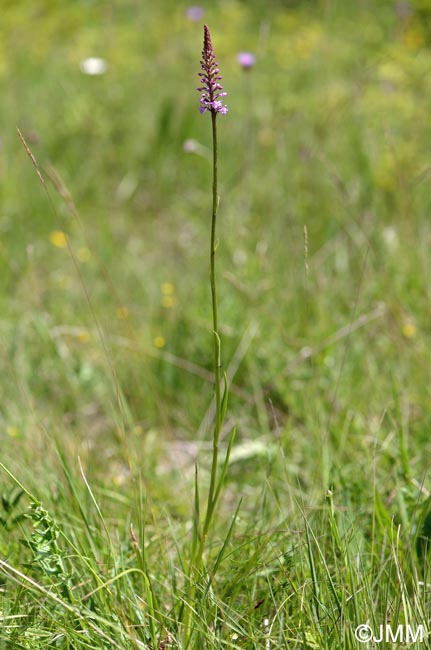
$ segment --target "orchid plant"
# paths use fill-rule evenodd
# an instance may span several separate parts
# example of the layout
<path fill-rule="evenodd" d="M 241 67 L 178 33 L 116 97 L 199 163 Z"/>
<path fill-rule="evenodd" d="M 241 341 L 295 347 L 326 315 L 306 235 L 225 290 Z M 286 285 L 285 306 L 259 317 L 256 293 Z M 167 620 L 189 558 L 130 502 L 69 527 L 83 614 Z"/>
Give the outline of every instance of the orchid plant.
<path fill-rule="evenodd" d="M 225 479 L 236 431 L 235 427 L 230 434 L 223 462 L 219 464 L 219 444 L 228 404 L 228 383 L 226 373 L 222 372 L 221 351 L 221 344 L 219 326 L 216 277 L 217 221 L 217 213 L 219 204 L 218 185 L 218 165 L 217 118 L 219 114 L 226 115 L 229 109 L 223 103 L 223 99 L 227 94 L 220 83 L 222 79 L 212 43 L 209 27 L 204 24 L 204 41 L 202 54 L 200 78 L 201 86 L 197 89 L 201 93 L 200 104 L 200 113 L 210 112 L 212 128 L 212 201 L 210 251 L 210 280 L 212 303 L 213 359 L 215 383 L 215 413 L 212 443 L 212 456 L 210 482 L 206 503 L 206 510 L 202 521 L 200 516 L 198 472 L 196 468 L 195 481 L 195 506 L 192 545 L 189 576 L 194 590 L 203 576 L 204 556 L 208 534 Z M 191 639 L 190 616 L 186 614 L 186 636 L 189 644 Z M 236 519 L 235 514 L 225 542 L 229 539 Z M 217 566 L 221 559 L 220 555 L 216 562 Z M 214 568 L 209 574 L 214 576 Z M 207 593 L 208 588 L 202 593 Z"/>

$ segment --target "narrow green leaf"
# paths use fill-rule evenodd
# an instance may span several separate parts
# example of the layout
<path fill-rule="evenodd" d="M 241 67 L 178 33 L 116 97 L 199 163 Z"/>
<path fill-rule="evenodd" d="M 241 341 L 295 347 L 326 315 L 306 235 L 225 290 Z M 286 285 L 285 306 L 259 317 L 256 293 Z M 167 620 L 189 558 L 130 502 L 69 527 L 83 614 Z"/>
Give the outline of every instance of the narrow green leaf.
<path fill-rule="evenodd" d="M 191 566 L 193 567 L 195 563 L 196 555 L 196 550 L 201 537 L 200 532 L 200 502 L 199 493 L 198 472 L 198 468 L 195 464 L 195 496 L 194 501 L 193 524 L 192 537 L 191 560 Z"/>
<path fill-rule="evenodd" d="M 214 576 L 220 565 L 224 556 L 225 551 L 228 545 L 232 535 L 233 531 L 242 502 L 242 498 L 241 498 L 236 509 L 231 522 L 229 529 L 222 546 L 218 554 L 215 562 L 213 568 L 212 575 Z"/>
<path fill-rule="evenodd" d="M 150 630 L 150 634 L 153 646 L 155 649 L 157 646 L 157 641 L 156 620 L 154 607 L 153 594 L 151 583 L 147 575 L 148 574 L 143 573 L 143 578 L 145 589 L 145 595 L 148 607 L 148 618 Z"/>
<path fill-rule="evenodd" d="M 217 355 L 217 365 L 220 369 L 221 365 L 221 343 L 219 335 L 216 331 L 213 330 L 213 334 L 215 339 Z"/>
<path fill-rule="evenodd" d="M 224 481 L 229 463 L 230 456 L 234 442 L 235 437 L 237 428 L 235 426 L 231 433 L 229 440 L 224 462 L 216 488 L 212 506 L 213 510 L 219 498 L 220 494 Z"/>
<path fill-rule="evenodd" d="M 221 414 L 220 423 L 222 424 L 225 418 L 226 413 L 227 411 L 229 392 L 228 385 L 228 381 L 226 372 L 224 370 L 223 374 L 224 386 L 224 390 L 221 405 Z"/>

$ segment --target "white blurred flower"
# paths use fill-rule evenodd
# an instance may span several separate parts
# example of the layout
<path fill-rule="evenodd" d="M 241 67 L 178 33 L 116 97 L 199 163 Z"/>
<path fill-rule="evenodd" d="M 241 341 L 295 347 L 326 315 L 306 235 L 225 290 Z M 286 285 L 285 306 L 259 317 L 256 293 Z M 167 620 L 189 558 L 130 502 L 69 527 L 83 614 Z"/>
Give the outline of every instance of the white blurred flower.
<path fill-rule="evenodd" d="M 188 139 L 184 141 L 183 146 L 183 150 L 187 153 L 195 153 L 199 150 L 200 146 L 199 142 L 193 139 Z"/>
<path fill-rule="evenodd" d="M 397 231 L 395 227 L 390 225 L 384 228 L 382 232 L 383 240 L 385 244 L 389 251 L 394 252 L 398 249 L 399 245 L 399 237 Z"/>
<path fill-rule="evenodd" d="M 90 57 L 81 61 L 80 66 L 81 72 L 85 74 L 94 76 L 103 74 L 107 71 L 108 65 L 105 59 L 97 57 Z"/>
<path fill-rule="evenodd" d="M 183 151 L 186 153 L 199 155 L 211 161 L 212 157 L 211 151 L 207 148 L 194 139 L 188 139 L 183 142 Z"/>

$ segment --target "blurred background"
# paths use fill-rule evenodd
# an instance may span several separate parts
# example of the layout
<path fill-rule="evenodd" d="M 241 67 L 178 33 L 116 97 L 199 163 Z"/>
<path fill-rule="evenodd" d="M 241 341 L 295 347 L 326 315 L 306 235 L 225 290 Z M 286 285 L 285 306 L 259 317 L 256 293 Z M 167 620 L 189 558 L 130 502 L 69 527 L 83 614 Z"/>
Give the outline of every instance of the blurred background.
<path fill-rule="evenodd" d="M 338 474 L 358 472 L 362 461 L 355 451 L 368 449 L 371 442 L 385 449 L 384 471 L 389 472 L 402 446 L 386 444 L 401 431 L 410 439 L 413 461 L 420 468 L 429 449 L 430 345 L 430 179 L 431 1 L 425 0 L 206 1 L 194 6 L 183 1 L 3 1 L 0 31 L 0 168 L 1 190 L 0 223 L 1 389 L 0 438 L 5 460 L 34 468 L 35 459 L 48 455 L 53 435 L 74 455 L 79 452 L 90 474 L 116 486 L 127 485 L 134 464 L 165 475 L 192 464 L 200 441 L 210 440 L 212 384 L 212 343 L 208 262 L 211 195 L 211 118 L 199 113 L 198 77 L 203 23 L 208 22 L 227 93 L 228 115 L 219 117 L 220 191 L 218 270 L 224 365 L 232 379 L 229 424 L 239 423 L 238 480 L 251 485 L 280 442 L 293 475 L 299 474 L 305 487 L 328 480 L 336 464 Z M 47 195 L 14 127 L 19 127 L 46 181 Z"/>

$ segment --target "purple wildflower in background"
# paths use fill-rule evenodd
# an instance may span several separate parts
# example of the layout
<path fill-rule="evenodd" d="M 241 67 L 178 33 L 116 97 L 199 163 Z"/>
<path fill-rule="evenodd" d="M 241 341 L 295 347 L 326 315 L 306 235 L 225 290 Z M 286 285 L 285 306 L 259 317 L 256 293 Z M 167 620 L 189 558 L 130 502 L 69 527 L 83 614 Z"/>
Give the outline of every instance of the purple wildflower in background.
<path fill-rule="evenodd" d="M 197 89 L 201 93 L 200 106 L 200 112 L 210 111 L 214 114 L 218 113 L 225 114 L 228 112 L 227 106 L 222 104 L 221 98 L 227 95 L 223 90 L 222 86 L 219 81 L 223 78 L 219 74 L 218 62 L 215 59 L 215 55 L 208 26 L 204 24 L 204 45 L 202 53 L 201 67 L 203 72 L 199 73 L 200 78 L 203 86 Z"/>
<path fill-rule="evenodd" d="M 202 7 L 198 6 L 191 6 L 187 8 L 186 13 L 187 18 L 193 21 L 199 21 L 202 19 L 204 12 Z"/>
<path fill-rule="evenodd" d="M 254 66 L 256 62 L 256 58 L 254 54 L 247 52 L 240 52 L 237 56 L 237 60 L 239 64 L 244 70 L 248 70 Z"/>
<path fill-rule="evenodd" d="M 406 19 L 410 18 L 413 13 L 413 8 L 411 5 L 411 3 L 405 0 L 399 0 L 396 4 L 395 10 L 398 17 L 402 19 Z"/>

